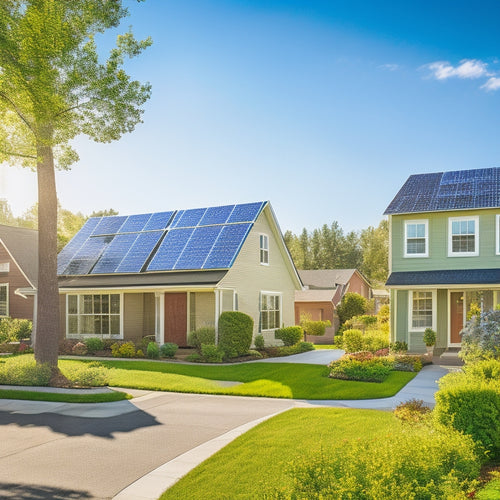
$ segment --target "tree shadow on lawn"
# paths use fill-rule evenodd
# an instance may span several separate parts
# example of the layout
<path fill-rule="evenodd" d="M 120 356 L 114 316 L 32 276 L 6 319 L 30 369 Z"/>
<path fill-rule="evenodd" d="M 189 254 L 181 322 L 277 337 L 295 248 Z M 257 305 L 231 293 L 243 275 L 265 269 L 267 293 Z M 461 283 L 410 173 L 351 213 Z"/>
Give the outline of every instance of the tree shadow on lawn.
<path fill-rule="evenodd" d="M 0 482 L 0 498 L 15 500 L 13 499 L 37 500 L 42 499 L 65 500 L 76 500 L 93 498 L 92 495 L 85 491 L 64 489 L 40 485 L 30 485 L 19 483 L 4 483 Z"/>
<path fill-rule="evenodd" d="M 89 418 L 69 416 L 52 413 L 30 414 L 24 414 L 9 412 L 0 412 L 0 426 L 12 424 L 22 427 L 46 427 L 57 433 L 72 437 L 77 436 L 90 435 L 110 439 L 115 439 L 114 434 L 119 432 L 124 433 L 135 431 L 140 428 L 161 425 L 156 418 L 141 410 L 138 410 L 133 412 L 117 416 L 102 418 Z"/>

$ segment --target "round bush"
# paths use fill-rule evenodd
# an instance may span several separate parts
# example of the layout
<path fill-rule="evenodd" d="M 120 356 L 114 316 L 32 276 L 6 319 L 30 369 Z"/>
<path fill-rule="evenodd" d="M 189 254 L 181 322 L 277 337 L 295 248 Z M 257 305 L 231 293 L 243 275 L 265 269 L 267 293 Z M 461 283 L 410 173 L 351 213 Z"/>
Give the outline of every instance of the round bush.
<path fill-rule="evenodd" d="M 245 313 L 234 311 L 228 311 L 221 314 L 219 320 L 219 346 L 229 359 L 246 354 L 251 345 L 253 332 L 253 319 Z"/>
<path fill-rule="evenodd" d="M 104 344 L 103 340 L 97 337 L 92 337 L 94 338 L 89 338 L 84 340 L 84 344 L 86 345 L 88 352 L 88 353 L 93 354 L 97 351 L 100 351 L 104 349 Z"/>
<path fill-rule="evenodd" d="M 201 344 L 211 344 L 215 345 L 215 327 L 201 327 L 189 333 L 188 338 L 188 344 L 196 349 L 201 354 Z"/>
<path fill-rule="evenodd" d="M 160 354 L 162 357 L 173 358 L 175 355 L 178 349 L 178 345 L 174 343 L 164 343 L 160 348 Z"/>
<path fill-rule="evenodd" d="M 290 326 L 275 330 L 275 338 L 282 340 L 285 346 L 291 346 L 296 344 L 302 339 L 303 335 L 303 330 L 301 326 Z"/>
<path fill-rule="evenodd" d="M 257 350 L 261 350 L 264 349 L 265 345 L 265 341 L 263 335 L 261 334 L 259 334 L 255 336 L 254 341 L 254 345 Z"/>
<path fill-rule="evenodd" d="M 158 345 L 154 342 L 149 342 L 147 348 L 147 357 L 151 359 L 158 359 L 160 354 L 160 351 Z"/>

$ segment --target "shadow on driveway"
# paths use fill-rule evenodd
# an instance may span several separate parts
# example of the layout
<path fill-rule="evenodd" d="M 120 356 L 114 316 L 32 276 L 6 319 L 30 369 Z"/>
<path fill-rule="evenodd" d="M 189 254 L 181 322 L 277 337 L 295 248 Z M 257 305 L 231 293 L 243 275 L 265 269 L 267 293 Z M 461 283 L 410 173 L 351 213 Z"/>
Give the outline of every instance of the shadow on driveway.
<path fill-rule="evenodd" d="M 14 500 L 22 499 L 27 500 L 49 499 L 60 500 L 73 500 L 96 498 L 84 491 L 55 488 L 46 486 L 29 485 L 17 483 L 4 483 L 0 482 L 0 498 Z"/>
<path fill-rule="evenodd" d="M 131 413 L 107 418 L 92 418 L 61 415 L 53 413 L 31 414 L 24 414 L 9 412 L 0 412 L 0 426 L 5 425 L 16 425 L 20 427 L 46 427 L 50 429 L 54 432 L 68 436 L 80 436 L 89 435 L 103 438 L 114 439 L 114 433 L 126 433 L 134 431 L 138 429 L 160 425 L 156 418 L 141 410 L 138 410 Z M 3 497 L 0 491 L 0 498 L 4 498 Z"/>

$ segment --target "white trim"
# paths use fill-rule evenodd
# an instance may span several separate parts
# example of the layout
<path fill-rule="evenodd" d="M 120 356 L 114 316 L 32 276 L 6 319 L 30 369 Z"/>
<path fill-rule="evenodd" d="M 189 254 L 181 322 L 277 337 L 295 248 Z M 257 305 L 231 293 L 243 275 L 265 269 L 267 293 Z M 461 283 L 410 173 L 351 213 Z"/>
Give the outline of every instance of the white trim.
<path fill-rule="evenodd" d="M 496 244 L 496 255 L 500 255 L 500 214 L 497 214 L 496 217 L 496 226 L 495 230 Z"/>
<path fill-rule="evenodd" d="M 0 317 L 9 317 L 10 307 L 10 295 L 9 297 L 10 291 L 9 284 L 8 282 L 6 283 L 0 283 L 0 287 L 5 286 L 6 288 L 6 313 L 5 315 L 1 315 L 0 313 Z"/>
<path fill-rule="evenodd" d="M 429 226 L 428 219 L 416 219 L 412 220 L 404 220 L 404 258 L 424 258 L 429 257 Z M 409 224 L 423 224 L 425 228 L 425 234 L 424 238 L 425 242 L 425 249 L 424 253 L 416 253 L 408 254 L 407 251 L 408 236 L 407 231 Z M 411 239 L 420 239 L 420 238 L 416 237 Z"/>
<path fill-rule="evenodd" d="M 277 329 L 281 328 L 282 323 L 283 319 L 283 304 L 282 297 L 283 293 L 276 291 L 266 291 L 262 290 L 259 294 L 259 332 L 271 332 Z M 275 296 L 279 297 L 279 311 L 280 315 L 279 319 L 279 323 L 277 327 L 264 329 L 262 327 L 262 298 L 264 295 L 269 296 Z"/>
<path fill-rule="evenodd" d="M 163 344 L 164 335 L 165 299 L 165 292 L 155 292 L 155 339 L 158 344 Z M 188 306 L 189 308 L 189 301 Z"/>
<path fill-rule="evenodd" d="M 463 216 L 459 217 L 448 217 L 448 257 L 470 257 L 479 256 L 479 216 Z M 455 222 L 467 221 L 471 221 L 471 220 L 475 222 L 474 226 L 475 228 L 474 236 L 475 248 L 474 252 L 452 252 L 452 223 Z"/>
<path fill-rule="evenodd" d="M 463 293 L 463 314 L 462 323 L 465 327 L 466 310 L 465 291 L 462 289 L 454 289 L 452 290 L 448 290 L 447 299 L 448 304 L 447 311 L 447 347 L 460 347 L 462 343 L 452 343 L 451 340 L 451 293 Z"/>
<path fill-rule="evenodd" d="M 426 328 L 429 328 L 429 326 L 416 328 L 412 326 L 413 320 L 413 290 L 410 290 L 408 296 L 408 331 L 413 333 L 414 332 L 424 332 Z M 430 327 L 434 330 L 436 329 L 436 324 L 437 296 L 437 289 L 426 289 L 420 289 L 415 291 L 422 292 L 428 292 L 432 294 L 432 323 Z"/>
<path fill-rule="evenodd" d="M 260 265 L 269 266 L 270 264 L 270 249 L 269 238 L 268 234 L 264 233 L 259 233 L 259 261 Z M 267 262 L 263 261 L 262 259 L 262 255 L 267 256 Z"/>
<path fill-rule="evenodd" d="M 388 253 L 388 267 L 389 273 L 392 272 L 392 262 L 393 258 L 392 253 L 392 240 L 392 215 L 388 215 L 388 234 L 389 238 Z"/>

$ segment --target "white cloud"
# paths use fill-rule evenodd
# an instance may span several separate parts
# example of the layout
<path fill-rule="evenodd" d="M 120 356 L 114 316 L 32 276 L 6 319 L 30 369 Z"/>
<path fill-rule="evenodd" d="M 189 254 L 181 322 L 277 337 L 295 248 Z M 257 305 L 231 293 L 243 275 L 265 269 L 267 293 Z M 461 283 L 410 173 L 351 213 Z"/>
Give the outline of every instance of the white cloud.
<path fill-rule="evenodd" d="M 395 71 L 401 67 L 397 64 L 389 63 L 388 64 L 384 64 L 379 66 L 379 68 L 385 69 L 389 71 Z"/>
<path fill-rule="evenodd" d="M 425 65 L 425 68 L 431 70 L 431 76 L 439 80 L 445 80 L 449 78 L 456 77 L 463 79 L 474 79 L 486 76 L 491 76 L 487 69 L 487 64 L 477 59 L 465 59 L 460 61 L 459 65 L 454 67 L 448 61 L 438 61 Z"/>
<path fill-rule="evenodd" d="M 484 89 L 488 91 L 494 91 L 500 89 L 500 78 L 498 77 L 492 77 L 488 79 L 486 83 L 481 86 L 481 89 Z"/>

